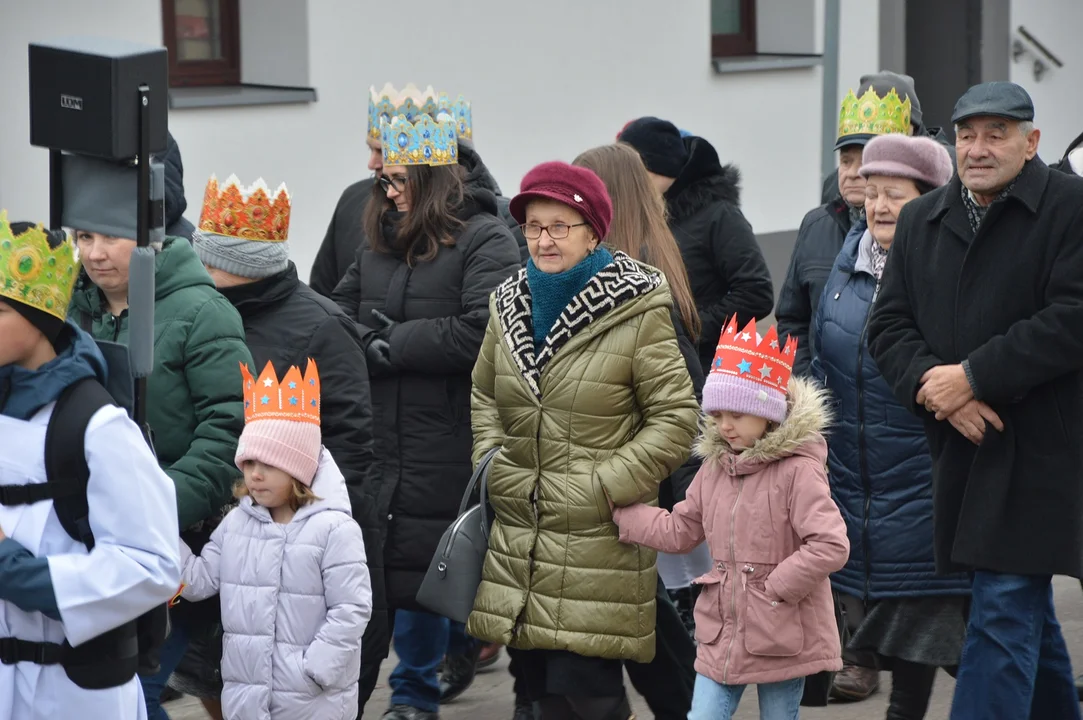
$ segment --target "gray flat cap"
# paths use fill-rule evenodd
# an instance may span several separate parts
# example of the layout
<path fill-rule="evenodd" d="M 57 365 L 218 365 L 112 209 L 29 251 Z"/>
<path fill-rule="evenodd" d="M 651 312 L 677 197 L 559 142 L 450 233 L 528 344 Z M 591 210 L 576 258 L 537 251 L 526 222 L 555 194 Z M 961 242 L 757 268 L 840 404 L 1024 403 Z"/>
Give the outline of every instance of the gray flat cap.
<path fill-rule="evenodd" d="M 1033 101 L 1025 89 L 1014 83 L 1002 81 L 996 81 L 973 86 L 966 91 L 956 104 L 951 123 L 956 124 L 968 118 L 979 116 L 988 116 L 999 117 L 1017 121 L 1030 121 L 1034 119 L 1034 110 Z"/>

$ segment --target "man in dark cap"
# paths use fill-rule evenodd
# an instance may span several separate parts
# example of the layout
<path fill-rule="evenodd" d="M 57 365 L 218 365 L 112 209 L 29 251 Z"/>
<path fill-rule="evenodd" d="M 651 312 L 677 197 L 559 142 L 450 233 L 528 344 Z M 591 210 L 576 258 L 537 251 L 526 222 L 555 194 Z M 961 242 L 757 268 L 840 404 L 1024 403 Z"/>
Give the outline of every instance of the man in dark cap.
<path fill-rule="evenodd" d="M 937 568 L 942 572 L 965 570 L 973 572 L 972 604 L 951 719 L 1081 718 L 1070 659 L 1054 610 L 1051 577 L 1083 574 L 1083 347 L 1083 179 L 1051 171 L 1037 156 L 1040 133 L 1033 125 L 1034 109 L 1026 90 L 1012 83 L 998 82 L 974 86 L 957 103 L 953 118 L 957 135 L 958 175 L 947 185 L 908 203 L 899 217 L 880 292 L 868 326 L 870 352 L 899 399 L 924 420 L 934 465 L 934 527 Z"/>
<path fill-rule="evenodd" d="M 702 329 L 697 350 L 705 373 L 709 370 L 724 323 L 736 313 L 741 323 L 771 314 L 774 302 L 774 291 L 767 265 L 752 229 L 740 209 L 740 172 L 733 164 L 722 165 L 716 150 L 707 140 L 696 136 L 682 137 L 681 131 L 671 122 L 652 117 L 642 117 L 626 125 L 617 138 L 638 151 L 655 185 L 664 198 L 669 222 L 688 272 L 692 293 L 700 315 Z"/>

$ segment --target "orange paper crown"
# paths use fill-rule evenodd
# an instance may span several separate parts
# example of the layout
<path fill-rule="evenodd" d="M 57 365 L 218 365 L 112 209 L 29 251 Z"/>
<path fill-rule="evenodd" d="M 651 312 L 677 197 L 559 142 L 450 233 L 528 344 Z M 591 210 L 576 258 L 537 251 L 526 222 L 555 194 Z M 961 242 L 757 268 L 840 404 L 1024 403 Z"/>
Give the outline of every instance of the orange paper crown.
<path fill-rule="evenodd" d="M 304 377 L 296 366 L 291 366 L 280 383 L 272 363 L 268 362 L 258 379 L 253 378 L 246 364 L 241 364 L 243 383 L 245 423 L 266 419 L 287 420 L 320 425 L 320 382 L 315 362 L 309 358 Z"/>
<path fill-rule="evenodd" d="M 757 332 L 755 319 L 751 320 L 742 332 L 738 332 L 738 316 L 734 315 L 727 324 L 720 338 L 710 372 L 736 376 L 785 393 L 788 388 L 797 346 L 797 339 L 789 336 L 781 348 L 776 328 L 773 325 L 761 341 Z"/>
<path fill-rule="evenodd" d="M 216 176 L 212 175 L 206 187 L 199 227 L 201 231 L 233 238 L 267 242 L 283 242 L 287 240 L 291 211 L 291 199 L 286 186 L 282 183 L 272 195 L 261 177 L 249 188 L 243 188 L 234 174 L 220 187 Z"/>

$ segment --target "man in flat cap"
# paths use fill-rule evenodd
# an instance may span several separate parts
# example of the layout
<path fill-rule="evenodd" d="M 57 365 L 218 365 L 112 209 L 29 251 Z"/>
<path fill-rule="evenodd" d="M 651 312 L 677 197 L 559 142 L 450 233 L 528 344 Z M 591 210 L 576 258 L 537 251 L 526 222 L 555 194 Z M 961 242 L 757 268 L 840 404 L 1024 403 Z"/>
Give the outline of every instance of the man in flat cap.
<path fill-rule="evenodd" d="M 965 570 L 973 572 L 972 606 L 951 716 L 952 720 L 1081 718 L 1069 657 L 1053 607 L 1052 575 L 1083 577 L 1083 401 L 1083 179 L 1050 170 L 1037 156 L 1039 137 L 1030 96 L 1019 85 L 995 81 L 970 88 L 957 103 L 953 117 L 957 135 L 958 175 L 947 185 L 910 202 L 900 214 L 880 293 L 869 323 L 869 348 L 900 401 L 924 419 L 934 465 L 934 528 L 937 567 L 942 572 Z"/>

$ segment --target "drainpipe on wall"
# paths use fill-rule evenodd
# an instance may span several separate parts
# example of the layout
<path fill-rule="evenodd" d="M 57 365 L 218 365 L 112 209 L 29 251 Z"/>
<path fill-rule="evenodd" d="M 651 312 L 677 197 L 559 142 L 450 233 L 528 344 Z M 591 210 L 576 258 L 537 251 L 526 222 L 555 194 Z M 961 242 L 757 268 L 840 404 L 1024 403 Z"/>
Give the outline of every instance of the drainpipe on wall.
<path fill-rule="evenodd" d="M 837 125 L 839 109 L 838 91 L 839 79 L 840 4 L 840 0 L 825 0 L 824 19 L 824 38 L 822 72 L 823 83 L 821 181 L 833 172 L 835 168 L 834 145 L 837 138 Z M 819 185 L 816 192 L 818 197 L 820 190 Z"/>

